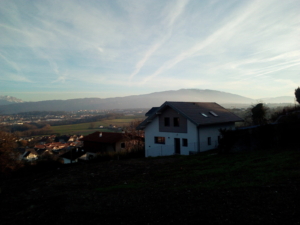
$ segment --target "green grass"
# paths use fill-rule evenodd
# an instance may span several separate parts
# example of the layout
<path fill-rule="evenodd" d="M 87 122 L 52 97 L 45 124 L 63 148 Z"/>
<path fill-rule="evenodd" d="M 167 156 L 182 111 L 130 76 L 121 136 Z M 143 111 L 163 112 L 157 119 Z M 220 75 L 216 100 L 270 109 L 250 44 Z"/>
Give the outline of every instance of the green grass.
<path fill-rule="evenodd" d="M 106 120 L 94 122 L 95 125 L 93 129 L 89 128 L 91 123 L 92 122 L 86 123 L 75 124 L 56 126 L 51 126 L 51 130 L 52 129 L 54 133 L 60 133 L 61 135 L 66 134 L 81 134 L 86 135 L 95 132 L 95 131 L 112 132 L 112 130 L 106 129 L 100 129 L 99 126 L 103 126 L 106 127 L 112 124 L 113 125 L 117 127 L 122 127 L 127 125 L 132 121 L 136 119 L 136 117 L 123 117 L 125 118 L 118 119 Z"/>
<path fill-rule="evenodd" d="M 189 187 L 220 188 L 245 187 L 246 186 L 263 186 L 288 182 L 288 178 L 294 179 L 300 177 L 299 163 L 300 157 L 300 152 L 294 151 L 279 152 L 269 151 L 255 151 L 257 152 L 238 153 L 226 155 L 213 155 L 205 154 L 198 156 L 191 160 L 184 160 L 178 165 L 186 172 L 177 173 L 177 176 L 185 176 L 187 180 L 199 180 Z"/>
<path fill-rule="evenodd" d="M 272 151 L 261 151 L 226 154 L 212 154 L 211 151 L 191 156 L 170 156 L 176 159 L 173 163 L 161 164 L 158 170 L 149 171 L 150 177 L 138 174 L 127 181 L 133 185 L 117 185 L 98 189 L 104 191 L 110 191 L 114 190 L 142 188 L 162 190 L 182 190 L 205 189 L 223 189 L 236 188 L 259 187 L 266 187 L 276 185 L 288 185 L 292 182 L 300 182 L 300 151 L 289 150 L 280 152 Z M 171 157 L 159 157 L 157 158 L 145 159 L 145 162 L 155 163 L 155 161 Z"/>

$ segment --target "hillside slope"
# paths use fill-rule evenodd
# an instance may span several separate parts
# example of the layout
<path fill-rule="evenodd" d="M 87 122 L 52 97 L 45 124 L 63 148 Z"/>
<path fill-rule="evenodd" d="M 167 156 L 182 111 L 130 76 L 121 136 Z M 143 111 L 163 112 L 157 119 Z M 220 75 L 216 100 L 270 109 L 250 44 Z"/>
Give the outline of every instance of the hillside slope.
<path fill-rule="evenodd" d="M 193 224 L 197 223 L 216 224 L 298 224 L 300 220 L 299 210 L 300 206 L 300 180 L 299 151 L 273 152 L 255 152 L 224 155 L 219 155 L 212 152 L 208 152 L 193 156 L 175 157 L 164 157 L 148 159 L 135 159 L 72 165 L 58 168 L 49 166 L 36 168 L 1 180 L 0 204 L 2 215 L 1 224 L 69 224 L 73 223 L 96 224 L 123 224 Z"/>

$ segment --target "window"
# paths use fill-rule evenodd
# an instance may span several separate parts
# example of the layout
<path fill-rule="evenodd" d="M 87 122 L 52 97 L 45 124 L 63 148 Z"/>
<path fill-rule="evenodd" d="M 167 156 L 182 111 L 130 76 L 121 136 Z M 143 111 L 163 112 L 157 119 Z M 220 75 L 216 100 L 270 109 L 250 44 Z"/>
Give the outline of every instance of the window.
<path fill-rule="evenodd" d="M 125 148 L 125 143 L 121 143 L 121 148 Z"/>
<path fill-rule="evenodd" d="M 183 138 L 182 141 L 182 146 L 183 146 L 187 147 L 188 145 L 188 139 Z"/>
<path fill-rule="evenodd" d="M 211 111 L 209 111 L 210 114 L 216 117 L 218 116 L 215 112 Z"/>
<path fill-rule="evenodd" d="M 158 144 L 165 144 L 165 137 L 154 137 L 155 139 L 155 143 Z"/>
<path fill-rule="evenodd" d="M 165 117 L 164 120 L 164 126 L 165 126 L 169 127 L 170 125 L 170 118 L 169 117 Z"/>
<path fill-rule="evenodd" d="M 179 127 L 179 117 L 175 117 L 174 119 L 173 117 L 173 121 L 174 127 Z"/>
<path fill-rule="evenodd" d="M 207 117 L 208 117 L 205 113 L 201 113 L 202 116 Z"/>
<path fill-rule="evenodd" d="M 208 140 L 208 145 L 211 145 L 211 137 L 208 137 L 207 142 Z"/>

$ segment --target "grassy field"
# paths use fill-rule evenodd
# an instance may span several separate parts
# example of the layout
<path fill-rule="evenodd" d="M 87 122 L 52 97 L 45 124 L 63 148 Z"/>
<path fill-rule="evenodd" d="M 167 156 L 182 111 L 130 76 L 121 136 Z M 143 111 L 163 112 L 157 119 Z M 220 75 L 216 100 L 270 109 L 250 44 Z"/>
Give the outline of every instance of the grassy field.
<path fill-rule="evenodd" d="M 89 123 L 72 124 L 68 125 L 55 126 L 51 126 L 51 130 L 52 129 L 54 133 L 60 133 L 61 135 L 68 134 L 81 134 L 86 135 L 92 133 L 96 131 L 111 132 L 115 132 L 116 130 L 105 129 L 101 129 L 99 128 L 100 126 L 107 127 L 110 125 L 117 126 L 115 127 L 120 127 L 127 126 L 130 122 L 135 120 L 137 119 L 141 119 L 143 118 L 129 117 L 124 117 L 119 119 L 105 120 L 101 121 L 93 122 L 94 126 L 94 128 L 90 128 L 91 126 L 91 122 Z"/>
<path fill-rule="evenodd" d="M 300 182 L 300 151 L 284 151 L 280 152 L 270 151 L 256 151 L 243 153 L 225 154 L 217 154 L 217 151 L 209 151 L 193 156 L 178 156 L 151 158 L 144 159 L 151 161 L 170 161 L 174 160 L 174 163 L 168 163 L 157 171 L 152 173 L 152 180 L 149 184 L 148 178 L 143 180 L 143 176 L 136 177 L 127 182 L 132 185 L 114 185 L 110 187 L 105 186 L 105 190 L 113 190 L 125 188 L 127 189 L 134 188 L 147 188 L 152 187 L 153 189 L 188 190 L 210 189 L 208 190 L 236 188 L 263 187 L 277 185 L 287 185 L 291 180 Z M 169 185 L 173 183 L 177 185 Z"/>
<path fill-rule="evenodd" d="M 199 181 L 179 187 L 182 188 L 197 188 L 220 189 L 229 188 L 252 187 L 258 187 L 271 185 L 286 184 L 289 179 L 295 180 L 295 179 L 299 180 L 299 166 L 300 154 L 296 151 L 277 152 L 271 151 L 253 151 L 255 152 L 239 153 L 226 155 L 212 154 L 206 153 L 193 159 L 189 158 L 181 162 L 179 165 L 183 172 L 175 174 L 174 175 L 178 177 L 182 176 L 182 179 L 191 180 L 195 180 Z"/>
<path fill-rule="evenodd" d="M 82 224 L 97 224 L 100 220 L 102 224 L 223 224 L 241 224 L 245 225 L 262 224 L 299 224 L 300 218 L 299 212 L 300 206 L 300 154 L 299 150 L 275 151 L 259 151 L 225 154 L 218 154 L 214 150 L 191 156 L 177 156 L 120 160 L 111 160 L 107 162 L 95 162 L 62 166 L 59 168 L 46 166 L 44 171 L 38 168 L 4 179 L 0 179 L 1 195 L 0 207 L 2 211 L 2 224 Z"/>

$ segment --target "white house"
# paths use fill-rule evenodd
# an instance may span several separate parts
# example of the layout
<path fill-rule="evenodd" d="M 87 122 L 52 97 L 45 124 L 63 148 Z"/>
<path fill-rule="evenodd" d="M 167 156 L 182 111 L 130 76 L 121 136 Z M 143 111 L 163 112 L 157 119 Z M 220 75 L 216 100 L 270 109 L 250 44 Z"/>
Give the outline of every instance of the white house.
<path fill-rule="evenodd" d="M 201 152 L 216 148 L 220 137 L 219 129 L 231 129 L 235 128 L 235 122 L 243 121 L 241 118 L 216 103 L 210 102 L 169 102 L 167 101 L 159 107 L 154 107 L 146 113 L 147 118 L 136 128 L 139 130 L 144 130 L 145 134 L 145 156 L 164 156 L 176 154 L 187 155 L 198 152 Z"/>

